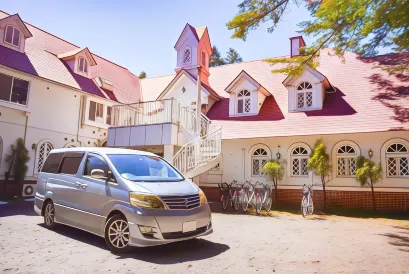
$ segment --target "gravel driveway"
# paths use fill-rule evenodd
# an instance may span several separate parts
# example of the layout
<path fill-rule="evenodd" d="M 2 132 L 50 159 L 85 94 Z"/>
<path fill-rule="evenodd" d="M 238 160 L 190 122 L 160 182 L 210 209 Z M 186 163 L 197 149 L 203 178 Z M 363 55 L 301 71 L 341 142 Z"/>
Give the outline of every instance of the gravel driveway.
<path fill-rule="evenodd" d="M 96 271 L 104 273 L 254 273 L 289 273 L 351 273 L 355 272 L 380 273 L 409 273 L 409 221 L 402 221 L 379 219 L 360 219 L 331 216 L 326 217 L 314 216 L 304 220 L 301 216 L 275 212 L 272 217 L 264 217 L 244 215 L 213 214 L 214 233 L 203 238 L 163 246 L 138 249 L 129 254 L 119 256 L 112 254 L 108 251 L 102 238 L 70 227 L 60 226 L 54 232 L 42 227 L 42 218 L 34 214 L 31 201 L 17 204 L 0 205 L 0 271 L 7 273 L 62 273 L 90 273 Z"/>

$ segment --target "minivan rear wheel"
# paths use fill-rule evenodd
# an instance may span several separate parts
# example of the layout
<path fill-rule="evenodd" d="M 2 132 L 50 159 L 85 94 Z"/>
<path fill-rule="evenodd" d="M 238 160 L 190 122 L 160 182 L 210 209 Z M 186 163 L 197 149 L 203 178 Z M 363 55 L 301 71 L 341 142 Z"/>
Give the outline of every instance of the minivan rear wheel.
<path fill-rule="evenodd" d="M 44 223 L 47 228 L 52 230 L 54 229 L 56 225 L 55 220 L 55 209 L 54 205 L 52 201 L 47 201 L 44 208 Z"/>
<path fill-rule="evenodd" d="M 125 217 L 119 214 L 115 214 L 107 222 L 105 232 L 105 240 L 110 250 L 114 253 L 123 253 L 128 252 L 132 249 L 129 245 L 130 239 L 129 225 Z"/>

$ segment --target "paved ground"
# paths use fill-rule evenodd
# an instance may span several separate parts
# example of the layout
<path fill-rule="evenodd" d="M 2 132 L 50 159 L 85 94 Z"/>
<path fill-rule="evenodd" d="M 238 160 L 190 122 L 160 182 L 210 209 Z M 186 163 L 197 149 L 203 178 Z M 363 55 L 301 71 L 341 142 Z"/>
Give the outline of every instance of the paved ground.
<path fill-rule="evenodd" d="M 0 205 L 0 271 L 7 273 L 36 273 L 40 272 L 55 273 L 90 273 L 96 271 L 104 273 L 270 273 L 364 273 L 409 273 L 409 221 L 403 221 L 379 219 L 359 219 L 330 216 L 315 216 L 304 220 L 301 216 L 274 212 L 273 216 L 267 217 L 240 215 L 213 214 L 214 233 L 204 238 L 152 248 L 138 249 L 127 255 L 119 256 L 109 253 L 103 239 L 88 233 L 69 227 L 61 226 L 55 231 L 50 231 L 42 226 L 42 218 L 34 214 L 31 201 L 15 205 Z"/>

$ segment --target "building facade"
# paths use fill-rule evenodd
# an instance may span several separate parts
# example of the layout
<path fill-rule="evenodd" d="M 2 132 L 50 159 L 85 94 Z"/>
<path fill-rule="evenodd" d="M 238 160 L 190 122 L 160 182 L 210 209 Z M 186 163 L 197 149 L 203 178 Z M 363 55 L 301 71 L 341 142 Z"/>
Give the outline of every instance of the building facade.
<path fill-rule="evenodd" d="M 345 52 L 345 62 L 329 54 L 331 49 L 323 49 L 317 59 L 321 65 L 315 70 L 307 66 L 301 75 L 292 77 L 270 72 L 280 64 L 273 67 L 261 60 L 245 62 L 210 68 L 209 57 L 212 52 L 208 27 L 195 28 L 187 24 L 177 38 L 174 49 L 177 53 L 175 74 L 159 77 L 139 79 L 126 69 L 92 53 L 88 48 L 81 48 L 26 23 L 17 15 L 10 15 L 0 12 L 0 85 L 5 88 L 0 93 L 0 156 L 0 177 L 8 168 L 4 160 L 10 145 L 19 137 L 23 138 L 30 154 L 28 180 L 35 179 L 47 154 L 52 148 L 72 146 L 109 146 L 145 150 L 161 155 L 198 184 L 215 200 L 218 196 L 217 184 L 234 180 L 268 182 L 268 178 L 261 172 L 261 167 L 270 159 L 279 159 L 285 167 L 285 176 L 279 183 L 280 200 L 298 205 L 301 199 L 301 187 L 305 184 L 317 184 L 317 197 L 320 197 L 319 178 L 305 168 L 315 140 L 322 138 L 331 158 L 332 172 L 328 186 L 329 204 L 351 207 L 371 207 L 370 189 L 359 185 L 355 180 L 356 156 L 369 156 L 382 166 L 383 178 L 376 188 L 381 210 L 409 211 L 409 93 L 408 74 L 388 74 L 383 68 L 408 61 L 408 54 L 401 53 L 365 58 L 350 52 Z M 302 37 L 291 37 L 289 45 L 290 58 L 299 54 L 299 47 L 306 45 Z"/>

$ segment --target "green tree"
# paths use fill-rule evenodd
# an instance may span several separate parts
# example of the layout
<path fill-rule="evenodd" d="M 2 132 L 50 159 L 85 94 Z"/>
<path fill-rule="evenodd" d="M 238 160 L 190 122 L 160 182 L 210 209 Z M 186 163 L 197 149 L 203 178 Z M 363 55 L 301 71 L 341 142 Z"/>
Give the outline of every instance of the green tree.
<path fill-rule="evenodd" d="M 310 13 L 313 19 L 309 21 L 305 21 L 298 24 L 300 28 L 299 32 L 308 36 L 316 37 L 316 41 L 310 46 L 300 49 L 303 55 L 291 58 L 266 59 L 270 64 L 282 63 L 288 64 L 284 68 L 272 70 L 276 73 L 284 73 L 288 75 L 300 75 L 306 64 L 315 69 L 319 64 L 315 57 L 321 48 L 332 47 L 333 53 L 342 59 L 344 53 L 348 50 L 356 52 L 364 56 L 372 56 L 378 53 L 379 48 L 388 47 L 395 52 L 409 52 L 409 5 L 408 0 L 326 0 L 319 1 L 285 0 L 244 0 L 239 6 L 239 13 L 226 24 L 229 29 L 234 31 L 232 37 L 246 40 L 248 33 L 257 28 L 263 23 L 271 23 L 267 30 L 271 33 L 283 19 L 285 14 L 291 16 L 288 10 L 292 6 L 304 6 Z M 409 69 L 409 63 L 404 62 L 389 68 L 390 72 L 403 72 Z"/>
<path fill-rule="evenodd" d="M 18 138 L 17 140 L 17 144 L 15 147 L 12 143 L 11 148 L 12 153 L 8 155 L 7 154 L 6 160 L 10 165 L 9 173 L 12 168 L 15 180 L 21 183 L 24 179 L 28 170 L 28 166 L 26 164 L 30 159 L 28 151 L 25 146 L 24 144 L 24 140 L 22 138 Z"/>
<path fill-rule="evenodd" d="M 367 184 L 371 187 L 372 196 L 373 210 L 376 211 L 376 203 L 374 189 L 374 184 L 375 184 L 381 180 L 382 176 L 382 170 L 380 165 L 376 165 L 373 161 L 362 156 L 358 156 L 356 160 L 356 164 L 357 168 L 356 173 L 356 180 L 361 184 L 359 185 L 363 186 Z"/>
<path fill-rule="evenodd" d="M 281 164 L 279 160 L 270 160 L 262 167 L 261 172 L 265 173 L 271 180 L 273 182 L 275 193 L 275 200 L 276 208 L 278 205 L 278 190 L 277 185 L 278 187 L 278 182 L 282 180 L 284 176 L 284 168 L 282 164 Z"/>
<path fill-rule="evenodd" d="M 138 78 L 141 79 L 143 79 L 147 77 L 147 75 L 145 71 L 143 71 L 139 74 Z"/>
<path fill-rule="evenodd" d="M 243 60 L 242 58 L 236 50 L 232 48 L 229 48 L 228 52 L 226 52 L 227 56 L 225 59 L 224 57 L 225 63 L 230 64 L 241 62 L 243 62 Z"/>
<path fill-rule="evenodd" d="M 322 188 L 323 186 L 324 202 L 324 211 L 325 213 L 327 204 L 326 193 L 326 185 L 330 182 L 331 168 L 330 157 L 323 143 L 323 139 L 319 139 L 315 142 L 312 154 L 311 152 L 307 165 L 308 170 L 313 170 L 314 174 L 320 177 Z"/>
<path fill-rule="evenodd" d="M 225 64 L 225 62 L 223 58 L 222 58 L 220 53 L 217 47 L 214 45 L 212 48 L 212 56 L 211 54 L 210 59 L 209 66 L 212 67 L 223 65 Z"/>

